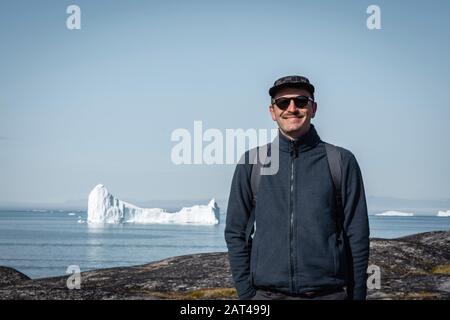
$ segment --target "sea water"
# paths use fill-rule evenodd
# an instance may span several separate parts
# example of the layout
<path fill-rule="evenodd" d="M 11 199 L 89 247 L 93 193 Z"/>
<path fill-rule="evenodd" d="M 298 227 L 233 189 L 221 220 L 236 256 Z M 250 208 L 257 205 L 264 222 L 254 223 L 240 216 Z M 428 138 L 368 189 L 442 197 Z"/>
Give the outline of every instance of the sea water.
<path fill-rule="evenodd" d="M 85 211 L 43 210 L 30 210 L 26 211 L 0 211 L 0 265 L 12 267 L 33 278 L 37 278 L 64 275 L 69 265 L 76 265 L 83 271 L 102 268 L 137 265 L 160 260 L 169 257 L 195 253 L 227 251 L 224 235 L 225 216 L 222 212 L 220 224 L 203 226 L 195 225 L 126 224 L 118 225 L 91 225 L 84 222 L 87 217 Z M 373 211 L 369 216 L 371 237 L 392 238 L 417 233 L 436 230 L 450 230 L 450 217 L 437 217 L 429 212 L 410 217 L 375 216 Z"/>

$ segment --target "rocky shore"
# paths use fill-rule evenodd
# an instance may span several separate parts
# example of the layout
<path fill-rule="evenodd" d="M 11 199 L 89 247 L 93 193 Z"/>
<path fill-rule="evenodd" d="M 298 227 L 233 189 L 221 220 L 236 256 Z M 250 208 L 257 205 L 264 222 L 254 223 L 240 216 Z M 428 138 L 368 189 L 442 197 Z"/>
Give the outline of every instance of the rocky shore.
<path fill-rule="evenodd" d="M 195 254 L 170 258 L 160 261 L 138 266 L 94 270 L 81 273 L 81 289 L 67 289 L 68 276 L 54 277 L 34 280 L 14 269 L 0 266 L 0 299 L 151 299 L 237 299 L 230 274 L 227 254 L 226 252 Z M 370 265 L 379 266 L 381 273 L 381 288 L 369 290 L 368 299 L 450 299 L 450 231 L 425 233 L 396 239 L 371 239 L 371 248 Z"/>

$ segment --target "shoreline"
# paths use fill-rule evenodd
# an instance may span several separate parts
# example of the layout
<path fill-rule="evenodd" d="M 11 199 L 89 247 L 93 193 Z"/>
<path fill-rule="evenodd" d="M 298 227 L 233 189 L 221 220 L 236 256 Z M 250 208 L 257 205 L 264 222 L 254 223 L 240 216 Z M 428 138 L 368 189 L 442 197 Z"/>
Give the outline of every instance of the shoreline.
<path fill-rule="evenodd" d="M 176 299 L 237 299 L 230 273 L 227 252 L 214 252 L 179 256 L 141 265 L 91 270 L 81 273 L 81 289 L 67 289 L 67 282 L 70 275 L 33 279 L 12 268 L 0 266 L 0 300 L 20 299 L 57 300 L 141 299 L 143 300 Z M 368 290 L 368 299 L 450 299 L 450 231 L 433 231 L 392 239 L 371 238 L 371 251 L 369 265 L 379 266 L 381 273 L 381 288 Z"/>

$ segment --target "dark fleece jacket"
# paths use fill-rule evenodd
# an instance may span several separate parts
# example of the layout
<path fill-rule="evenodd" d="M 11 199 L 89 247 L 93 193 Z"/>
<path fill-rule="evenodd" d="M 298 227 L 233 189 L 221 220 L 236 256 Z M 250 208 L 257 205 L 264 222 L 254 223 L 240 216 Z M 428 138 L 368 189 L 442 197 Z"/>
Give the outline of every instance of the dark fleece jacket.
<path fill-rule="evenodd" d="M 256 288 L 268 289 L 288 294 L 295 294 L 324 289 L 346 287 L 351 299 L 366 299 L 366 283 L 369 252 L 369 231 L 367 209 L 362 176 L 357 161 L 351 152 L 338 146 L 342 159 L 342 198 L 344 210 L 343 232 L 337 233 L 335 195 L 324 143 L 319 137 L 312 124 L 310 130 L 304 135 L 292 141 L 280 133 L 279 146 L 279 171 L 273 175 L 262 175 L 258 191 L 258 200 L 254 209 L 252 205 L 252 193 L 250 181 L 252 166 L 248 161 L 249 151 L 244 156 L 247 160 L 237 165 L 232 182 L 227 211 L 225 237 L 228 246 L 231 271 L 240 299 L 247 299 L 253 297 Z M 255 209 L 256 227 L 254 237 L 247 243 L 245 237 L 245 230 L 251 211 Z"/>

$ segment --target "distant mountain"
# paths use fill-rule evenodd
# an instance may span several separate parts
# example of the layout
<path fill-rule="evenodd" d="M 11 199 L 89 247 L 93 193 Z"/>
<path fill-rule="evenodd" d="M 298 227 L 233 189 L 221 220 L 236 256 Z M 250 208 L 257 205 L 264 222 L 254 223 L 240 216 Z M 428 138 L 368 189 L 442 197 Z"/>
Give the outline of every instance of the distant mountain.
<path fill-rule="evenodd" d="M 30 202 L 25 202 L 21 203 L 17 202 L 0 202 L 0 210 L 66 210 L 81 211 L 87 209 L 87 199 L 85 203 L 77 202 L 69 201 L 71 202 L 57 203 Z"/>
<path fill-rule="evenodd" d="M 4 202 L 0 202 L 0 210 L 70 210 L 79 211 L 83 210 L 87 211 L 88 203 L 88 198 L 85 199 L 71 200 L 61 203 L 34 203 Z M 133 199 L 124 198 L 124 201 L 131 203 L 144 208 L 160 208 L 165 209 L 168 211 L 177 211 L 184 207 L 191 207 L 195 205 L 207 205 L 211 199 L 207 198 L 194 200 L 151 200 L 141 201 Z M 227 204 L 227 199 L 217 199 L 216 202 L 219 207 L 221 212 L 225 212 L 225 208 Z"/>
<path fill-rule="evenodd" d="M 428 210 L 432 211 L 445 210 L 450 210 L 450 199 L 406 199 L 389 197 L 367 196 L 367 202 L 369 211 L 397 210 Z M 10 209 L 15 210 L 20 209 L 33 210 L 31 209 L 44 210 L 54 209 L 67 210 L 87 210 L 88 198 L 84 199 L 70 200 L 62 203 L 28 203 L 6 202 L 0 202 L 0 210 L 6 210 Z M 188 207 L 200 204 L 207 204 L 210 199 L 206 198 L 179 200 L 140 200 L 123 198 L 124 201 L 146 208 L 161 208 L 170 211 L 174 211 L 179 210 L 183 207 Z M 215 199 L 222 213 L 227 211 L 228 199 Z"/>
<path fill-rule="evenodd" d="M 405 199 L 397 198 L 385 197 L 367 196 L 367 202 L 369 210 L 395 210 L 401 209 L 405 210 L 410 209 L 422 209 L 424 210 L 429 209 L 438 210 L 436 209 L 445 210 L 450 209 L 450 199 Z"/>

